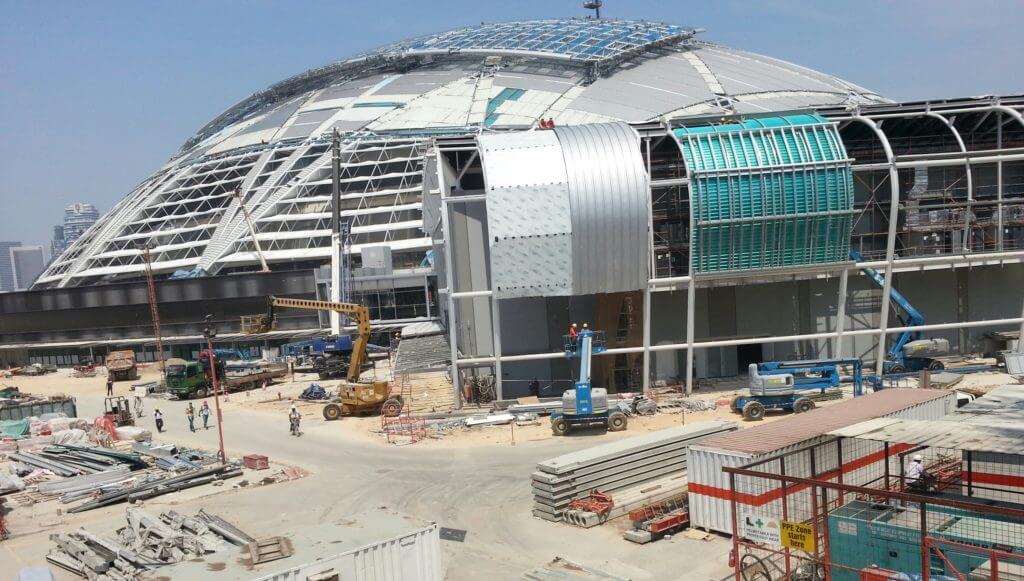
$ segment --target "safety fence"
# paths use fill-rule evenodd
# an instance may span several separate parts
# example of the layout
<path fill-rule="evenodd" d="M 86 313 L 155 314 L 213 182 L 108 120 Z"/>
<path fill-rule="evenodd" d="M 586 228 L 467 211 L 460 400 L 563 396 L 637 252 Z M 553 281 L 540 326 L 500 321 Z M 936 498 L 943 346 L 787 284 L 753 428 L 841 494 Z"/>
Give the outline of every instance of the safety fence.
<path fill-rule="evenodd" d="M 741 467 L 727 467 L 732 500 L 733 547 L 732 560 L 736 580 L 842 581 L 916 579 L 941 581 L 1024 578 L 1024 477 L 1019 456 L 993 454 L 845 438 L 836 438 Z M 920 478 L 906 468 L 919 455 L 926 472 Z"/>

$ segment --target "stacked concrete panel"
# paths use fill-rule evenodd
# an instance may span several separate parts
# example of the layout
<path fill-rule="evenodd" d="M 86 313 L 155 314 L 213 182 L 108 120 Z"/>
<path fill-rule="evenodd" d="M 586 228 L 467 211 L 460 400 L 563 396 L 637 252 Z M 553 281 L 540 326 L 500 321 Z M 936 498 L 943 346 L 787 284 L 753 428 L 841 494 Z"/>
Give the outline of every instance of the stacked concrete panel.
<path fill-rule="evenodd" d="M 713 420 L 695 424 L 666 429 L 604 444 L 540 462 L 532 476 L 534 503 L 533 515 L 555 522 L 561 521 L 570 501 L 588 496 L 593 490 L 609 494 L 633 492 L 654 480 L 685 474 L 687 450 L 690 445 L 713 435 L 736 430 L 735 421 Z"/>

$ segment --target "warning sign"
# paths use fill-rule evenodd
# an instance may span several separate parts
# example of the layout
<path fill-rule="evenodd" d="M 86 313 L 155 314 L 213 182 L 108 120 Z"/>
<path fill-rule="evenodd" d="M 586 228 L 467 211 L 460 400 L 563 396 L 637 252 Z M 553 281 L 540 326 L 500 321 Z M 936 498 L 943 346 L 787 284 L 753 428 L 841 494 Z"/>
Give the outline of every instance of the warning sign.
<path fill-rule="evenodd" d="M 743 513 L 740 517 L 740 535 L 750 541 L 761 544 L 777 547 L 781 546 L 780 537 L 780 526 L 778 520 L 754 513 Z"/>
<path fill-rule="evenodd" d="M 786 521 L 779 521 L 781 532 L 781 542 L 782 546 L 809 552 L 815 552 L 815 535 L 813 526 L 801 523 Z"/>

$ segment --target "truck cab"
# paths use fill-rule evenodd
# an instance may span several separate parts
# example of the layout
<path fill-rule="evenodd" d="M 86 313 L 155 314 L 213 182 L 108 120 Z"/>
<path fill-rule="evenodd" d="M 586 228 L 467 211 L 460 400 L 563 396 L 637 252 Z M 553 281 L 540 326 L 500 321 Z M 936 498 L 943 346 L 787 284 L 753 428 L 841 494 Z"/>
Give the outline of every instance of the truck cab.
<path fill-rule="evenodd" d="M 179 359 L 169 359 L 166 364 L 167 374 L 167 384 L 168 392 L 180 399 L 184 399 L 202 391 L 204 396 L 208 381 L 202 365 L 198 362 Z"/>

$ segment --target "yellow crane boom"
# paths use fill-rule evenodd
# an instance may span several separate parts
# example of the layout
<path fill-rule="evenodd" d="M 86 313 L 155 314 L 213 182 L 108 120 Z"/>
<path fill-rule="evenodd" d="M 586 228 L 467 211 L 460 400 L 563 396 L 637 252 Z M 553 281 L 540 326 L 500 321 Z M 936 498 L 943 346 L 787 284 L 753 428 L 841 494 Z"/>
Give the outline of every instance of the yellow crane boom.
<path fill-rule="evenodd" d="M 362 366 L 367 356 L 366 349 L 370 336 L 371 331 L 369 310 L 365 305 L 303 299 L 283 298 L 271 296 L 268 300 L 268 309 L 265 315 L 242 317 L 242 333 L 258 333 L 267 332 L 274 329 L 276 324 L 275 307 L 289 308 L 320 311 L 331 311 L 347 315 L 353 315 L 357 322 L 357 335 L 355 340 L 347 374 L 347 380 L 351 382 L 357 382 L 361 373 Z"/>

